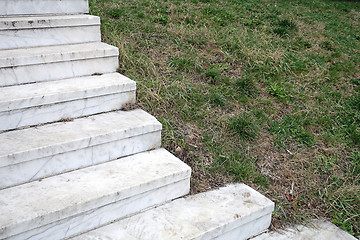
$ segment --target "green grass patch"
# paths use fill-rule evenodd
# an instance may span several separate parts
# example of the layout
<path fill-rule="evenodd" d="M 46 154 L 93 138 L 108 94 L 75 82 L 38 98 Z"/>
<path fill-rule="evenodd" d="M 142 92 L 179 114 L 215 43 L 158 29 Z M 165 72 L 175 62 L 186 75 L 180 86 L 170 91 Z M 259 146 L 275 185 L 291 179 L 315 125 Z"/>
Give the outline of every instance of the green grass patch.
<path fill-rule="evenodd" d="M 302 221 L 318 216 L 327 218 L 354 235 L 359 235 L 359 202 L 360 102 L 360 46 L 359 3 L 354 1 L 308 0 L 297 1 L 253 0 L 147 0 L 129 1 L 107 0 L 90 0 L 91 14 L 100 15 L 102 22 L 102 40 L 119 48 L 119 72 L 137 82 L 137 99 L 139 106 L 157 117 L 163 125 L 163 146 L 193 167 L 192 191 L 197 192 L 220 186 L 233 181 L 241 181 L 263 191 L 276 202 L 278 211 L 274 215 L 273 224 Z"/>

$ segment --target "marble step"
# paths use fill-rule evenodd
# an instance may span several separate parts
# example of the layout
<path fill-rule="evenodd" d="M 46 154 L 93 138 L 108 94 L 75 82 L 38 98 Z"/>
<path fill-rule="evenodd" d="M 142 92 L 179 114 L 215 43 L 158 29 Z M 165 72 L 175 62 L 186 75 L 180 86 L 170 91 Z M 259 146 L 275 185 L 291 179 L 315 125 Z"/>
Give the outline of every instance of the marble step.
<path fill-rule="evenodd" d="M 6 87 L 0 88 L 0 131 L 35 125 L 43 123 L 58 121 L 62 119 L 74 118 L 120 109 L 126 104 L 135 103 L 135 99 L 136 83 L 124 76 L 118 73 L 112 73 L 99 76 L 92 76 L 44 82 Z"/>
<path fill-rule="evenodd" d="M 0 239 L 50 239 L 54 240 L 61 239 L 83 232 L 103 224 L 122 218 L 139 211 L 184 195 L 189 192 L 191 170 L 188 166 L 164 149 L 159 149 L 134 155 L 117 160 L 52 177 L 37 181 L 6 189 L 0 190 L 0 212 L 5 214 L 0 214 Z"/>
<path fill-rule="evenodd" d="M 31 128 L 0 133 L 0 189 L 26 182 L 40 179 L 60 173 L 112 160 L 121 157 L 160 147 L 161 141 L 161 124 L 153 117 L 149 114 L 141 110 L 135 110 L 131 111 L 122 111 L 106 113 L 84 118 L 76 119 L 71 122 L 62 122 Z"/>
<path fill-rule="evenodd" d="M 243 240 L 258 234 L 267 229 L 270 225 L 272 212 L 274 209 L 274 203 L 253 189 L 243 184 L 234 184 L 226 187 L 176 200 L 161 206 L 121 220 L 111 224 L 83 234 L 72 239 L 75 240 L 91 240 L 96 239 L 119 240 L 131 239 L 144 240 L 169 240 L 212 239 L 235 240 Z"/>
<path fill-rule="evenodd" d="M 87 13 L 89 10 L 88 4 L 88 0 L 0 0 L 0 15 L 16 15 L 49 14 L 66 14 L 83 13 Z"/>
<path fill-rule="evenodd" d="M 90 43 L 52 46 L 30 48 L 1 50 L 0 53 L 0 86 L 8 86 L 29 83 L 61 79 L 105 73 L 115 72 L 118 66 L 118 48 L 100 42 Z"/>
<path fill-rule="evenodd" d="M 100 22 L 100 18 L 95 16 L 85 15 L 43 15 L 41 16 L 16 16 L 0 18 L 0 49 L 5 49 L 31 47 L 56 45 L 67 44 L 72 44 L 90 42 L 101 42 Z"/>
<path fill-rule="evenodd" d="M 330 222 L 326 220 L 322 219 L 317 219 L 315 220 L 310 220 L 307 225 L 302 225 L 296 224 L 288 227 L 284 229 L 278 229 L 275 231 L 267 232 L 250 239 L 253 240 L 357 240 L 357 239 Z"/>

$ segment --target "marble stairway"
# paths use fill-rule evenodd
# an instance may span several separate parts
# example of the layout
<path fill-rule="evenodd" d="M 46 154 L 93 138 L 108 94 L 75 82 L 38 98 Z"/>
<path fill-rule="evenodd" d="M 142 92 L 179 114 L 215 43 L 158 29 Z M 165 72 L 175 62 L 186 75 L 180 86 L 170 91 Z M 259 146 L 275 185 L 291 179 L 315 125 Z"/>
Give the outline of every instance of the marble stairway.
<path fill-rule="evenodd" d="M 243 239 L 254 235 L 269 227 L 273 203 L 255 191 L 244 185 L 231 186 L 220 190 L 170 202 L 189 193 L 191 169 L 180 160 L 161 147 L 161 124 L 152 116 L 142 110 L 122 111 L 125 105 L 135 103 L 136 82 L 116 72 L 118 65 L 118 49 L 101 41 L 99 17 L 88 15 L 88 0 L 0 0 L 0 239 L 65 239 L 77 236 L 82 239 L 93 239 L 93 230 L 116 234 L 107 228 L 122 230 L 124 221 L 140 221 L 165 214 L 174 219 L 174 223 L 164 221 L 157 223 L 160 228 L 169 224 L 178 231 L 178 235 L 157 235 L 162 239 L 191 239 L 195 237 L 205 239 Z M 182 235 L 182 224 L 202 225 L 193 232 Z M 137 230 L 141 236 L 128 232 L 129 239 L 146 239 L 147 231 Z M 195 212 L 188 220 L 185 214 L 176 221 L 177 212 Z M 145 211 L 160 205 L 164 206 L 149 212 Z"/>

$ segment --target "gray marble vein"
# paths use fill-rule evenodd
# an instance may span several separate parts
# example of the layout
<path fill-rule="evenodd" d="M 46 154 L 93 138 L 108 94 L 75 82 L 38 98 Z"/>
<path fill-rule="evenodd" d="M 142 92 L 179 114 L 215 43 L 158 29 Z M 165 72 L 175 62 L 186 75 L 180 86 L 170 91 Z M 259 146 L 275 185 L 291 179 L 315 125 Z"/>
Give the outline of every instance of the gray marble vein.
<path fill-rule="evenodd" d="M 135 110 L 131 111 L 120 111 L 97 115 L 85 118 L 77 119 L 71 122 L 63 122 L 26 129 L 7 132 L 0 134 L 0 167 L 17 164 L 28 161 L 88 147 L 102 144 L 152 132 L 161 131 L 161 125 L 154 117 L 142 110 Z"/>
<path fill-rule="evenodd" d="M 34 182 L 7 189 L 3 189 L 0 193 L 0 212 L 8 214 L 0 215 L 0 238 L 19 239 L 55 239 L 70 236 L 123 217 L 146 208 L 152 205 L 161 203 L 188 193 L 191 170 L 187 165 L 163 149 L 141 153 L 117 160 L 45 179 L 40 182 Z"/>
<path fill-rule="evenodd" d="M 274 204 L 268 199 L 249 187 L 243 184 L 235 184 L 216 190 L 176 200 L 154 209 L 149 210 L 119 221 L 79 236 L 73 240 L 101 239 L 118 240 L 122 238 L 124 232 L 136 239 L 147 240 L 157 239 L 158 240 L 165 240 L 170 239 L 175 240 L 202 239 L 243 240 L 260 233 L 269 227 L 271 219 L 271 214 L 274 208 Z M 116 232 L 120 233 L 118 236 Z"/>
<path fill-rule="evenodd" d="M 20 84 L 46 81 L 62 79 L 75 77 L 86 76 L 98 73 L 106 73 L 115 72 L 118 66 L 118 48 L 102 43 L 86 43 L 84 44 L 62 45 L 57 46 L 4 50 L 0 51 L 0 86 L 8 86 Z"/>

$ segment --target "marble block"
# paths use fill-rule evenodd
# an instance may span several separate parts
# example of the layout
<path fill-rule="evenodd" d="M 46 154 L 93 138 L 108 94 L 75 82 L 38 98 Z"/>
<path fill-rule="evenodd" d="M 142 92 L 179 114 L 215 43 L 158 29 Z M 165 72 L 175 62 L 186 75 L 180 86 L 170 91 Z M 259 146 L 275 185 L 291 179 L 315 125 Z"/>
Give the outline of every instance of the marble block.
<path fill-rule="evenodd" d="M 100 18 L 95 16 L 85 15 L 46 15 L 44 16 L 23 16 L 0 18 L 0 49 L 22 48 L 31 47 L 56 45 L 67 44 L 71 44 L 91 42 L 101 42 L 100 22 Z"/>
<path fill-rule="evenodd" d="M 91 43 L 52 46 L 30 48 L 0 50 L 0 86 L 8 86 L 21 84 L 54 80 L 105 73 L 115 72 L 118 66 L 118 49 L 105 43 L 97 42 Z"/>
<path fill-rule="evenodd" d="M 64 122 L 46 125 L 38 127 L 6 132 L 0 134 L 0 188 L 3 188 L 19 184 L 24 182 L 36 180 L 41 178 L 111 160 L 128 155 L 160 147 L 161 141 L 161 124 L 152 116 L 141 110 L 135 110 L 126 112 L 121 111 L 101 114 L 85 118 L 77 119 L 71 122 Z"/>
<path fill-rule="evenodd" d="M 252 240 L 313 240 L 358 240 L 352 236 L 348 233 L 339 228 L 330 222 L 323 219 L 312 220 L 307 226 L 297 224 L 289 227 L 285 229 L 280 229 L 275 231 L 264 233 L 256 237 L 252 238 Z"/>
<path fill-rule="evenodd" d="M 179 197 L 189 192 L 191 170 L 188 166 L 164 149 L 160 149 L 146 152 L 98 165 L 44 179 L 39 181 L 1 190 L 0 195 L 0 220 L 0 238 L 15 239 L 62 239 L 127 216 L 157 204 L 160 204 L 173 198 Z"/>
<path fill-rule="evenodd" d="M 0 131 L 35 125 L 42 123 L 57 121 L 62 119 L 73 118 L 104 112 L 121 109 L 124 104 L 135 103 L 135 99 L 136 83 L 128 78 L 118 73 L 112 73 L 99 76 L 92 76 L 36 83 L 32 84 L 18 85 L 0 88 Z"/>
<path fill-rule="evenodd" d="M 60 14 L 87 13 L 89 10 L 88 4 L 88 0 L 0 0 L 0 15 L 30 15 L 35 14 L 33 15 L 40 14 Z"/>
<path fill-rule="evenodd" d="M 89 232 L 74 238 L 74 240 L 106 239 L 111 240 L 120 240 L 125 233 L 138 240 L 162 240 L 173 239 L 171 240 L 210 239 L 239 240 L 246 239 L 263 231 L 269 227 L 271 219 L 271 215 L 274 208 L 274 203 L 256 191 L 243 184 L 235 184 L 220 189 L 175 200 L 162 206 L 141 213 Z"/>

